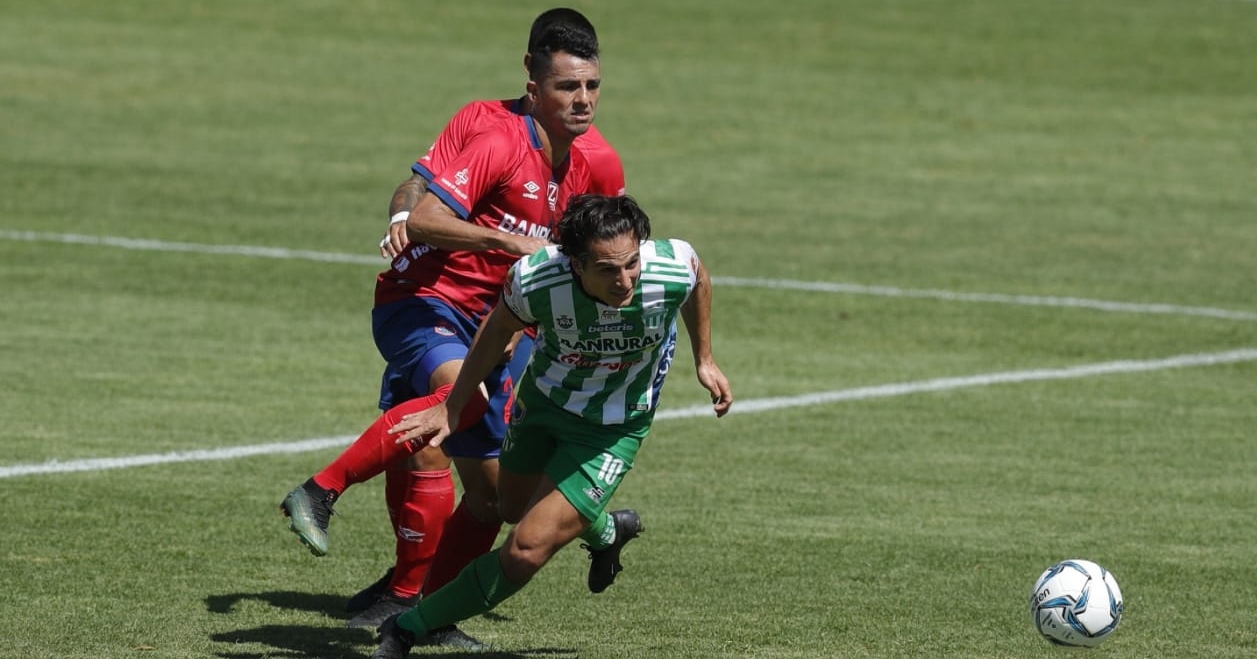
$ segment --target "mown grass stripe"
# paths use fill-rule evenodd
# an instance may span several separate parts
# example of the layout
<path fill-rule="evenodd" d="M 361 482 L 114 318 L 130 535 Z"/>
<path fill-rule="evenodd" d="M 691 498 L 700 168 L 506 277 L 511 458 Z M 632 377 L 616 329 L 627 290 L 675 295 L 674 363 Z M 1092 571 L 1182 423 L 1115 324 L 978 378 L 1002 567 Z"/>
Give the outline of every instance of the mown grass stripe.
<path fill-rule="evenodd" d="M 1036 369 L 933 379 L 790 396 L 774 397 L 737 401 L 731 413 L 742 414 L 765 412 L 789 408 L 1006 384 L 1086 378 L 1096 376 L 1257 361 L 1257 348 L 1245 348 L 1216 353 L 1189 354 L 1151 360 L 1122 360 L 1048 369 Z M 235 459 L 260 455 L 300 453 L 347 445 L 355 436 L 340 436 L 287 442 L 130 456 L 0 466 L 0 478 L 35 475 L 109 470 L 161 464 Z M 695 418 L 714 414 L 710 406 L 698 405 L 672 410 L 661 410 L 655 417 L 659 420 Z"/>

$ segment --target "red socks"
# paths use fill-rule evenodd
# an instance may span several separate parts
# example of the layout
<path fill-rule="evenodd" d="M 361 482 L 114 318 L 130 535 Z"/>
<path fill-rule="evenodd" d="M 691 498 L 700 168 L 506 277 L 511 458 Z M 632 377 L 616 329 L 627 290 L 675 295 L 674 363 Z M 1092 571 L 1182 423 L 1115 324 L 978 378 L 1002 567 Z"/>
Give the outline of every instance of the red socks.
<path fill-rule="evenodd" d="M 396 564 L 389 587 L 392 594 L 399 597 L 408 598 L 417 595 L 431 566 L 433 557 L 440 543 L 446 523 L 454 509 L 455 490 L 449 469 L 437 471 L 410 472 L 409 486 L 406 499 L 398 511 L 396 529 Z"/>
<path fill-rule="evenodd" d="M 351 485 L 369 480 L 414 451 L 413 443 L 396 444 L 394 436 L 386 432 L 399 422 L 403 416 L 430 408 L 445 400 L 452 386 L 443 385 L 430 395 L 406 401 L 385 412 L 330 464 L 313 477 L 316 485 L 342 493 Z M 464 408 L 457 430 L 463 430 L 475 424 L 486 411 L 487 403 L 479 396 L 474 396 Z"/>
<path fill-rule="evenodd" d="M 395 534 L 396 534 L 402 509 L 409 494 L 411 472 L 406 461 L 400 461 L 389 466 L 385 472 L 385 501 L 391 525 Z"/>
<path fill-rule="evenodd" d="M 408 471 L 406 458 L 417 448 L 413 443 L 398 444 L 388 430 L 401 421 L 402 417 L 434 407 L 446 399 L 453 386 L 443 385 L 430 395 L 406 401 L 385 412 L 331 463 L 313 477 L 318 486 L 341 493 L 350 486 L 370 479 L 387 470 L 385 496 L 396 537 L 396 562 L 390 586 L 391 593 L 399 597 L 414 597 L 423 585 L 455 502 L 455 490 L 449 469 L 423 472 Z M 465 430 L 479 421 L 487 409 L 486 400 L 475 395 L 464 408 L 456 431 Z M 467 557 L 472 558 L 490 547 Z"/>
<path fill-rule="evenodd" d="M 443 536 L 444 540 L 439 546 L 433 558 L 427 579 L 424 583 L 422 591 L 425 597 L 452 580 L 474 559 L 491 550 L 503 524 L 486 524 L 476 519 L 468 512 L 465 504 L 461 503 L 448 519 Z"/>

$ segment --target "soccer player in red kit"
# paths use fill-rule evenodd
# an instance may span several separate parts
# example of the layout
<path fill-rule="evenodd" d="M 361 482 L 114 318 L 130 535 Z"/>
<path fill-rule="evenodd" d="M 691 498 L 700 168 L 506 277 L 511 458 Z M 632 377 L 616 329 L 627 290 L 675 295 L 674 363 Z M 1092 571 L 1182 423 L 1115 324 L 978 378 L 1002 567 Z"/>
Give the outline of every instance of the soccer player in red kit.
<path fill-rule="evenodd" d="M 388 361 L 380 406 L 392 408 L 332 463 L 286 497 L 280 507 L 290 519 L 290 527 L 317 556 L 327 552 L 327 524 L 333 502 L 350 485 L 371 478 L 407 457 L 407 445 L 397 445 L 384 432 L 402 416 L 438 404 L 446 395 L 480 321 L 496 300 L 507 268 L 520 256 L 530 254 L 550 243 L 550 235 L 569 198 L 591 189 L 591 176 L 587 159 L 572 143 L 592 126 L 600 84 L 596 37 L 578 30 L 551 30 L 530 54 L 526 115 L 510 115 L 473 137 L 436 175 L 406 221 L 410 243 L 378 278 L 373 321 L 377 346 Z M 462 546 L 451 549 L 463 563 L 494 543 L 501 520 L 496 517 L 496 460 L 509 412 L 513 385 L 509 370 L 501 367 L 485 381 L 489 412 L 483 416 L 485 400 L 463 417 L 460 429 L 483 424 L 482 432 L 468 433 L 443 445 L 459 469 L 472 522 L 487 522 Z M 427 499 L 422 477 L 413 498 Z M 440 527 L 428 524 L 426 533 L 440 533 Z M 458 634 L 457 630 L 434 630 L 434 634 Z"/>
<path fill-rule="evenodd" d="M 482 552 L 492 541 L 501 525 L 495 510 L 466 502 L 454 510 L 447 530 L 441 530 L 451 512 L 446 503 L 453 494 L 449 457 L 441 450 L 427 448 L 386 470 L 386 501 L 396 538 L 395 564 L 381 578 L 349 599 L 346 609 L 359 614 L 349 621 L 349 627 L 374 627 L 388 615 L 411 602 L 422 584 L 422 593 L 431 592 L 453 578 L 468 558 Z M 500 121 L 531 113 L 531 99 L 526 95 L 517 99 L 472 101 L 457 112 L 425 154 L 412 165 L 412 177 L 399 185 L 391 200 L 389 232 L 380 243 L 382 256 L 397 257 L 408 242 L 403 223 L 434 177 L 476 137 Z M 576 137 L 573 145 L 590 165 L 590 192 L 612 196 L 625 193 L 624 170 L 618 155 L 593 125 Z M 596 30 L 582 14 L 569 8 L 557 8 L 545 11 L 533 22 L 523 63 L 526 73 L 531 67 L 531 54 L 541 37 L 558 32 L 585 33 L 596 42 Z M 531 348 L 532 338 L 524 335 L 514 349 L 507 367 L 514 381 L 519 379 Z M 463 432 L 489 434 L 495 443 L 501 441 L 502 425 L 492 420 Z M 483 487 L 472 487 L 471 501 L 475 503 Z M 387 409 L 392 401 L 384 400 L 381 407 Z M 500 418 L 500 409 L 489 412 Z"/>

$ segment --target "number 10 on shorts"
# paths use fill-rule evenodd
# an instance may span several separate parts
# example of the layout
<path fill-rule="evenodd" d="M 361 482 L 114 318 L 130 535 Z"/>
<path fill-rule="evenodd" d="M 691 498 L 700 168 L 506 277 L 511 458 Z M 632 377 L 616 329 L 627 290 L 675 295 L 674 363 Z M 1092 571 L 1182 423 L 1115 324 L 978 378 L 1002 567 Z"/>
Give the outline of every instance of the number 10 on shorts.
<path fill-rule="evenodd" d="M 598 473 L 598 477 L 602 482 L 610 485 L 615 483 L 625 470 L 625 464 L 623 460 L 605 452 L 602 456 L 603 461 Z"/>

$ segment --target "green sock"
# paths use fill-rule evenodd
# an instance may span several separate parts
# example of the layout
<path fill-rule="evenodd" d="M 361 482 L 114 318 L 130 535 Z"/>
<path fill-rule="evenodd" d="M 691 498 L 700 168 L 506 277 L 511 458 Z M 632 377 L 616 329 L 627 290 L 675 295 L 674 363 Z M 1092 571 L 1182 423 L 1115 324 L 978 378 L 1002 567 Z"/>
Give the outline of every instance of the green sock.
<path fill-rule="evenodd" d="M 616 530 L 612 517 L 604 510 L 599 516 L 580 537 L 594 550 L 600 550 L 608 547 L 616 540 Z"/>
<path fill-rule="evenodd" d="M 503 574 L 499 558 L 499 550 L 495 549 L 475 559 L 452 581 L 421 600 L 418 605 L 399 616 L 397 621 L 400 626 L 422 636 L 433 630 L 462 621 L 490 610 L 520 590 L 524 584 L 513 584 Z"/>

